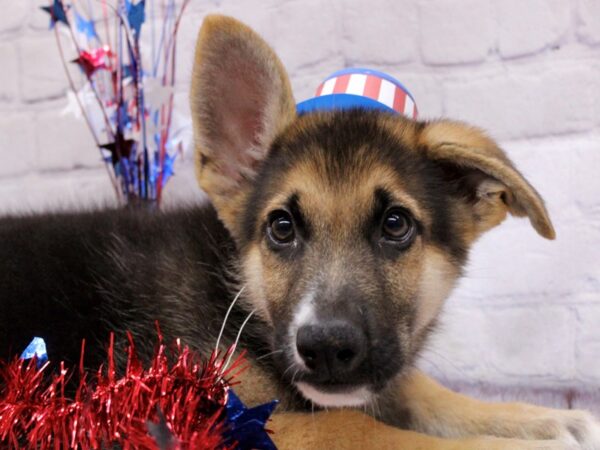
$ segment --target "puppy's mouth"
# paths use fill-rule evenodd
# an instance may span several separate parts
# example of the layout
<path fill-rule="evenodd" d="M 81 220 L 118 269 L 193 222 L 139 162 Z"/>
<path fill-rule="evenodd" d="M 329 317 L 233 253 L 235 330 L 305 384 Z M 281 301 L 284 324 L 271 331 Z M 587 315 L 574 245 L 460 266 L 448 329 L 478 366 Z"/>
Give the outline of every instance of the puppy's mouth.
<path fill-rule="evenodd" d="M 307 399 L 311 401 L 315 404 L 324 407 L 351 407 L 364 405 L 370 401 L 373 395 L 371 391 L 366 385 L 358 386 L 352 386 L 336 385 L 334 389 L 325 389 L 303 381 L 299 381 L 294 384 L 301 394 Z"/>
<path fill-rule="evenodd" d="M 282 380 L 295 387 L 302 396 L 317 405 L 327 407 L 361 406 L 367 403 L 397 375 L 404 365 L 398 337 L 394 328 L 379 326 L 374 329 L 369 327 L 364 313 L 356 317 L 349 313 L 324 316 L 320 316 L 312 310 L 312 303 L 303 302 L 290 323 L 281 323 L 275 330 L 273 347 L 281 350 L 274 355 L 273 360 L 280 372 Z"/>

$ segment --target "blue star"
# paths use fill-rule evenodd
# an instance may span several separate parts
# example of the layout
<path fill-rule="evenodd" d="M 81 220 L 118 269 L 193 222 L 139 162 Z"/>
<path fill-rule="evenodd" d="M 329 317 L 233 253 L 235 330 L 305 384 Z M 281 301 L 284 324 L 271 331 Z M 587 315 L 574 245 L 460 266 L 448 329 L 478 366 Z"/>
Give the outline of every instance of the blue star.
<path fill-rule="evenodd" d="M 134 30 L 136 40 L 140 40 L 139 39 L 141 27 L 145 20 L 145 0 L 141 0 L 135 5 L 128 1 L 126 2 L 127 16 L 130 28 Z"/>
<path fill-rule="evenodd" d="M 127 105 L 124 103 L 119 106 L 119 112 L 115 111 L 113 119 L 116 123 L 118 118 L 120 119 L 119 124 L 119 128 L 123 130 L 127 130 L 131 129 L 132 125 L 132 119 L 127 110 Z"/>
<path fill-rule="evenodd" d="M 83 33 L 89 38 L 94 38 L 98 39 L 99 38 L 95 28 L 94 21 L 92 20 L 87 20 L 79 14 L 80 13 L 75 12 L 75 16 L 76 24 L 78 30 Z"/>
<path fill-rule="evenodd" d="M 37 357 L 37 367 L 40 368 L 48 359 L 45 341 L 39 337 L 34 337 L 30 343 L 25 349 L 20 356 L 21 359 L 26 360 L 32 359 L 33 357 Z"/>
<path fill-rule="evenodd" d="M 174 174 L 174 170 L 173 166 L 176 159 L 177 154 L 170 155 L 166 154 L 164 159 L 162 171 L 162 186 L 163 188 L 170 177 Z"/>
<path fill-rule="evenodd" d="M 51 6 L 44 6 L 40 8 L 50 14 L 51 19 L 50 24 L 50 28 L 53 28 L 56 22 L 61 22 L 68 26 L 69 24 L 66 14 L 66 10 L 64 4 L 63 4 L 62 0 L 55 0 Z"/>
<path fill-rule="evenodd" d="M 276 450 L 276 447 L 264 428 L 267 420 L 278 404 L 277 400 L 252 408 L 247 408 L 236 395 L 232 389 L 229 389 L 226 410 L 227 420 L 230 426 L 225 433 L 225 437 L 227 442 L 236 441 L 236 449 L 245 450 L 257 449 L 258 450 Z"/>

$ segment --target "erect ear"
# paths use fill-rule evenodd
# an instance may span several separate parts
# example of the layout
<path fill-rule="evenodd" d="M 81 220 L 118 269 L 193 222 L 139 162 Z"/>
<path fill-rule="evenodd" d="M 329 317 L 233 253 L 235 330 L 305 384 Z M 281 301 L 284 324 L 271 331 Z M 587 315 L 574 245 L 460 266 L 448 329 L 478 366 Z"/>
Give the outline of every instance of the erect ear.
<path fill-rule="evenodd" d="M 288 77 L 279 59 L 265 41 L 257 34 L 239 21 L 225 16 L 213 15 L 206 17 L 201 28 L 196 46 L 190 98 L 194 132 L 197 174 L 200 185 L 209 196 L 222 219 L 231 232 L 235 232 L 235 215 L 244 200 L 257 166 L 265 156 L 274 137 L 295 118 L 295 105 Z"/>
<path fill-rule="evenodd" d="M 476 236 L 503 221 L 508 211 L 515 216 L 528 216 L 532 225 L 539 234 L 548 239 L 555 239 L 555 232 L 542 199 L 538 193 L 525 179 L 495 142 L 478 129 L 459 122 L 443 121 L 427 122 L 420 135 L 420 144 L 430 159 L 438 162 L 445 168 L 451 182 L 454 182 L 459 194 L 467 201 L 472 208 Z"/>

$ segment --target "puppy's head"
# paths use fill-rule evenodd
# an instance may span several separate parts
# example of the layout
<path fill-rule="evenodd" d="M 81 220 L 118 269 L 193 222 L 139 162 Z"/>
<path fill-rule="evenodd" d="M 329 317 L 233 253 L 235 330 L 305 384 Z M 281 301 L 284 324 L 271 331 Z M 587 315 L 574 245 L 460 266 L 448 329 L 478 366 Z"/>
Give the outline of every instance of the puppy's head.
<path fill-rule="evenodd" d="M 205 20 L 197 45 L 191 97 L 199 179 L 237 243 L 242 259 L 242 274 L 249 300 L 274 330 L 272 352 L 283 377 L 291 382 L 308 398 L 324 406 L 360 405 L 412 364 L 465 263 L 470 245 L 485 231 L 502 222 L 508 212 L 518 216 L 527 215 L 535 229 L 544 237 L 553 238 L 555 234 L 541 199 L 493 141 L 472 127 L 450 121 L 418 122 L 380 112 L 358 110 L 296 115 L 295 104 L 284 68 L 267 44 L 251 30 L 231 18 L 212 16 Z"/>

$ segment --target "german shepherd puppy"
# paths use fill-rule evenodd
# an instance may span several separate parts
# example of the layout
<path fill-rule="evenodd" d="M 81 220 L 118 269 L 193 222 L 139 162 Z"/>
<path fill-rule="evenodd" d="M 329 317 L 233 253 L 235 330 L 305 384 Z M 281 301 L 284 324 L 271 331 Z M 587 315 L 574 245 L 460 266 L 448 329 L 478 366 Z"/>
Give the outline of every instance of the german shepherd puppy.
<path fill-rule="evenodd" d="M 197 44 L 191 94 L 199 182 L 213 204 L 168 212 L 98 211 L 4 218 L 0 222 L 0 356 L 6 359 L 23 348 L 34 334 L 45 337 L 52 358 L 78 361 L 81 338 L 88 342 L 87 362 L 92 368 L 105 357 L 102 349 L 111 330 L 132 330 L 143 353 L 150 354 L 154 341 L 154 320 L 159 319 L 167 339 L 177 337 L 206 355 L 212 350 L 231 300 L 240 294 L 222 340 L 224 347 L 231 345 L 244 319 L 255 312 L 242 334 L 241 347 L 248 350 L 250 367 L 237 391 L 248 404 L 278 398 L 283 402 L 271 425 L 280 448 L 421 448 L 425 449 L 560 448 L 600 449 L 600 425 L 586 412 L 553 410 L 528 405 L 484 403 L 450 392 L 414 368 L 414 363 L 466 261 L 471 244 L 486 231 L 502 222 L 507 213 L 528 217 L 538 234 L 551 240 L 556 236 L 541 198 L 493 141 L 473 127 L 450 121 L 419 122 L 381 112 L 354 110 L 297 115 L 288 77 L 277 56 L 257 34 L 232 18 L 210 15 L 203 24 Z"/>

